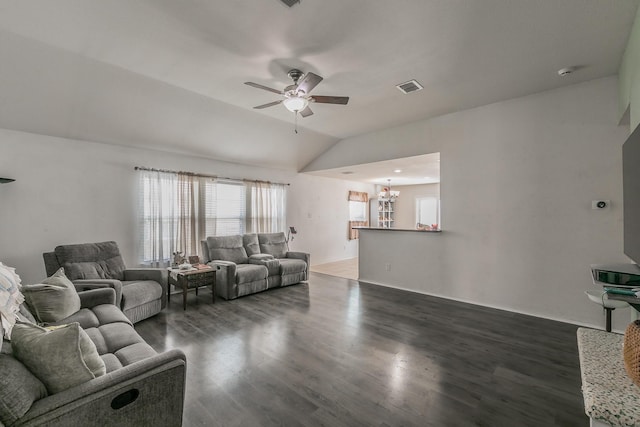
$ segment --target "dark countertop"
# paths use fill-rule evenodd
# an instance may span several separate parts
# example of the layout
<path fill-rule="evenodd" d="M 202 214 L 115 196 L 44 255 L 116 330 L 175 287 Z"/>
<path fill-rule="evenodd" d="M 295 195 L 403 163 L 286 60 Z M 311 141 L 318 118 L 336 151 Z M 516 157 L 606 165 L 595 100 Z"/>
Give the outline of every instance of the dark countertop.
<path fill-rule="evenodd" d="M 389 231 L 406 231 L 410 232 L 427 233 L 439 233 L 443 231 L 441 230 L 420 230 L 416 229 L 396 228 L 392 228 L 370 227 L 353 227 L 353 229 L 364 230 L 368 230 Z"/>

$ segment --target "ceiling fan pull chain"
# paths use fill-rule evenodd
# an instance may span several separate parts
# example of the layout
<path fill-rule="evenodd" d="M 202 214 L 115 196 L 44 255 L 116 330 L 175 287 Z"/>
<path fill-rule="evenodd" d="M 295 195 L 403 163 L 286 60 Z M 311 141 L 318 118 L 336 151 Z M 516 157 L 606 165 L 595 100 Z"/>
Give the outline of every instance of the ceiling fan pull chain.
<path fill-rule="evenodd" d="M 294 113 L 295 117 L 294 121 L 295 125 L 294 130 L 297 135 L 298 133 L 297 127 L 298 111 L 295 111 Z"/>

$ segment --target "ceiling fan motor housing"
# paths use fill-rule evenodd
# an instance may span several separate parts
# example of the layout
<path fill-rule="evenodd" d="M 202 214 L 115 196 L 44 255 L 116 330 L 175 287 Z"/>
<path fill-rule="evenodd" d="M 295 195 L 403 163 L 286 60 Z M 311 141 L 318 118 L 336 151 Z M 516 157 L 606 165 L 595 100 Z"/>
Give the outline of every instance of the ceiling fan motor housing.
<path fill-rule="evenodd" d="M 294 81 L 294 85 L 298 85 L 298 81 L 303 75 L 302 71 L 301 71 L 297 69 L 293 69 L 288 72 L 288 76 Z"/>

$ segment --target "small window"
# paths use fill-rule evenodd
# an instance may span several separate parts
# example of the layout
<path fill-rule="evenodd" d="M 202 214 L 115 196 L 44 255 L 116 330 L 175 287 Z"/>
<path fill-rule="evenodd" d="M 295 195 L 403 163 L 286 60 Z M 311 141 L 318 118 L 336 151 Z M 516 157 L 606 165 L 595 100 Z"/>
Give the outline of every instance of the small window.
<path fill-rule="evenodd" d="M 416 199 L 416 227 L 419 229 L 427 229 L 440 230 L 440 200 L 436 197 L 421 197 Z"/>
<path fill-rule="evenodd" d="M 354 201 L 349 201 L 349 221 L 367 221 L 367 209 L 368 205 L 366 202 Z"/>

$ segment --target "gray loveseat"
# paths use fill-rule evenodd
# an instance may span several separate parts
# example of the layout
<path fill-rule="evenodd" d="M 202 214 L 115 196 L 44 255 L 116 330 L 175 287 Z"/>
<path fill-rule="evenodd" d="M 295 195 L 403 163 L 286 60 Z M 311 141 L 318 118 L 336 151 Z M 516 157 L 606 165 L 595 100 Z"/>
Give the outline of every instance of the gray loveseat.
<path fill-rule="evenodd" d="M 107 426 L 181 426 L 185 386 L 186 358 L 181 350 L 171 350 L 161 354 L 156 353 L 135 331 L 130 320 L 114 305 L 116 297 L 115 289 L 103 288 L 78 293 L 81 309 L 70 316 L 53 324 L 67 324 L 78 322 L 94 344 L 106 368 L 106 374 L 52 394 L 37 377 L 33 374 L 16 358 L 10 341 L 3 341 L 0 357 L 0 414 L 4 416 L 0 426 L 58 426 L 62 427 Z M 27 323 L 36 321 L 24 303 L 21 307 L 22 318 Z M 60 357 L 54 345 L 50 354 L 41 355 L 49 358 Z M 16 334 L 17 324 L 11 338 Z"/>
<path fill-rule="evenodd" d="M 116 304 L 133 323 L 143 320 L 160 312 L 167 305 L 167 273 L 166 269 L 144 268 L 126 268 L 116 242 L 107 242 L 65 245 L 57 246 L 53 252 L 48 252 L 43 254 L 47 276 L 51 276 L 62 266 L 65 270 L 65 274 L 76 286 L 79 291 L 97 288 L 111 287 L 116 291 Z"/>
<path fill-rule="evenodd" d="M 204 262 L 217 268 L 216 285 L 216 294 L 227 300 L 259 292 L 276 287 L 292 285 L 308 279 L 308 270 L 310 263 L 310 255 L 306 253 L 289 251 L 284 233 L 259 233 L 251 234 L 224 236 L 211 236 L 201 242 Z"/>

